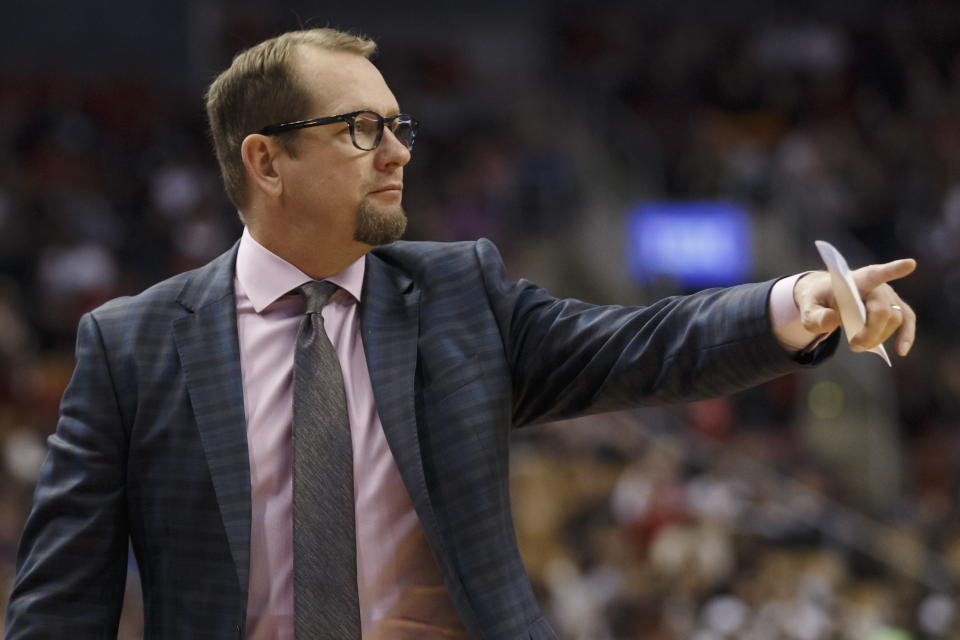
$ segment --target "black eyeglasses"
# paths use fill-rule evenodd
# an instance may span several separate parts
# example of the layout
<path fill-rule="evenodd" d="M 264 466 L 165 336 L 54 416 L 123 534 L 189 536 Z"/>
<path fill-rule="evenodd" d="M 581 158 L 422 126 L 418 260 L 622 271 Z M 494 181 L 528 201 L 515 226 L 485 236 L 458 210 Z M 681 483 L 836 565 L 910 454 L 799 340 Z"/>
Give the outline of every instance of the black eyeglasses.
<path fill-rule="evenodd" d="M 367 151 L 377 149 L 382 139 L 384 127 L 387 125 L 400 142 L 406 146 L 408 150 L 412 150 L 419 124 L 411 115 L 399 114 L 386 118 L 373 111 L 357 111 L 352 113 L 266 126 L 258 132 L 263 135 L 273 135 L 287 131 L 342 122 L 347 123 L 353 144 L 359 149 Z"/>

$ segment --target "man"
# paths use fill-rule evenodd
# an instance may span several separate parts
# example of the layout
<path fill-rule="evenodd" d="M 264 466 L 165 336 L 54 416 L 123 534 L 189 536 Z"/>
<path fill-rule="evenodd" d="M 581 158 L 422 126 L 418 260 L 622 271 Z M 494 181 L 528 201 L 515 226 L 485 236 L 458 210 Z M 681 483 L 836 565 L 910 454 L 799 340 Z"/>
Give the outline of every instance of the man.
<path fill-rule="evenodd" d="M 21 544 L 16 582 L 8 610 L 7 639 L 114 637 L 123 593 L 128 537 L 137 555 L 144 592 L 146 638 L 556 638 L 538 608 L 517 550 L 508 493 L 508 440 L 511 427 L 587 413 L 725 394 L 820 361 L 836 347 L 839 317 L 824 273 L 664 300 L 644 308 L 600 307 L 556 298 L 524 281 L 507 281 L 496 249 L 487 241 L 451 244 L 393 242 L 403 233 L 402 179 L 416 130 L 370 60 L 374 43 L 337 31 L 321 29 L 284 34 L 240 54 L 208 91 L 208 113 L 226 188 L 247 226 L 236 247 L 206 266 L 163 282 L 137 296 L 113 301 L 82 318 L 76 362 Z M 913 271 L 913 260 L 859 269 L 856 277 L 870 313 L 867 325 L 854 343 L 861 350 L 882 342 L 902 325 L 899 347 L 904 356 L 914 338 L 914 314 L 885 282 Z"/>

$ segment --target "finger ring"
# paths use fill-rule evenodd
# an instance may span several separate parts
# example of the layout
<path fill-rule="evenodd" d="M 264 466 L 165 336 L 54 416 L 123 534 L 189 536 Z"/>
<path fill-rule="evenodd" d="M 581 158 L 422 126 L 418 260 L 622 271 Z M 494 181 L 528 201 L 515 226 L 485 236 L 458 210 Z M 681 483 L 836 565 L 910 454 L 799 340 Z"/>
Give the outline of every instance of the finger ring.
<path fill-rule="evenodd" d="M 891 305 L 890 308 L 893 309 L 897 310 L 902 311 L 902 307 L 898 305 Z"/>

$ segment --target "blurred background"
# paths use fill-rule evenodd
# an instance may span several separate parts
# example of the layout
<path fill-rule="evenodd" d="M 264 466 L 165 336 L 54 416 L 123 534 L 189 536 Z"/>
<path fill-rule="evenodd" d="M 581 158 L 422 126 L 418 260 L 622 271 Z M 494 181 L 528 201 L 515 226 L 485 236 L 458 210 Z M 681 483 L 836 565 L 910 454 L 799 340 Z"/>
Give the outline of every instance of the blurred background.
<path fill-rule="evenodd" d="M 48 435 L 55 429 L 59 397 L 71 373 L 78 316 L 109 298 L 137 292 L 163 277 L 200 265 L 231 246 L 242 229 L 221 188 L 204 120 L 203 90 L 239 49 L 291 28 L 329 26 L 365 32 L 381 44 L 378 63 L 404 109 L 421 120 L 421 132 L 405 184 L 410 239 L 455 240 L 489 237 L 500 247 L 512 276 L 530 278 L 555 293 L 601 303 L 644 304 L 666 295 L 818 268 L 814 239 L 832 241 L 854 266 L 906 256 L 918 257 L 920 268 L 897 288 L 920 314 L 919 338 L 911 355 L 888 368 L 875 356 L 841 349 L 829 365 L 732 397 L 534 427 L 516 434 L 512 463 L 515 515 L 525 560 L 547 617 L 565 639 L 895 639 L 960 637 L 960 492 L 960 349 L 956 337 L 960 307 L 960 5 L 950 0 L 883 2 L 636 1 L 332 2 L 185 0 L 4 1 L 0 9 L 0 602 L 5 602 L 13 574 L 15 549 Z M 120 638 L 139 638 L 142 614 L 133 559 Z"/>

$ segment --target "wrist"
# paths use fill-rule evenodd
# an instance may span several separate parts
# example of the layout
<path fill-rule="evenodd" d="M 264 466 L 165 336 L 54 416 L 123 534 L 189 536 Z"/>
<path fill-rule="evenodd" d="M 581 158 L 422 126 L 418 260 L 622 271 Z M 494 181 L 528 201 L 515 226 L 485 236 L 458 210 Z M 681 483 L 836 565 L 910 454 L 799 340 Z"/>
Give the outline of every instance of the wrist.
<path fill-rule="evenodd" d="M 793 285 L 793 298 L 794 304 L 799 312 L 800 306 L 798 293 L 802 290 L 803 286 L 809 285 L 809 281 L 802 286 L 800 284 L 807 276 L 823 274 L 828 275 L 826 271 L 811 270 L 796 275 Z"/>
<path fill-rule="evenodd" d="M 779 342 L 788 351 L 794 352 L 803 349 L 819 337 L 807 331 L 803 326 L 797 298 L 797 283 L 802 277 L 814 272 L 806 272 L 781 279 L 774 285 L 769 301 L 769 311 L 772 331 Z"/>

